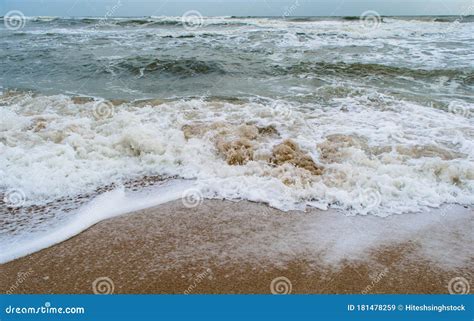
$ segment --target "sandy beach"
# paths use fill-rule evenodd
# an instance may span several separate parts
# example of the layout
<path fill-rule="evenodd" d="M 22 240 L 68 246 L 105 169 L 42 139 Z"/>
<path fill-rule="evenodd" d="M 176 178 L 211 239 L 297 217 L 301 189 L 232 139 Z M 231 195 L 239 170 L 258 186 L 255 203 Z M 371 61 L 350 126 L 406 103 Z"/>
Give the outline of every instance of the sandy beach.
<path fill-rule="evenodd" d="M 449 206 L 427 213 L 396 215 L 384 218 L 372 216 L 350 217 L 336 211 L 281 212 L 259 203 L 212 200 L 193 208 L 188 208 L 178 201 L 103 221 L 71 239 L 28 256 L 0 265 L 1 281 L 0 289 L 2 293 L 251 293 L 340 293 L 449 293 L 448 284 L 453 278 L 460 277 L 470 281 L 474 274 L 472 262 L 472 219 L 473 209 L 460 206 Z"/>
<path fill-rule="evenodd" d="M 0 16 L 0 39 L 3 58 L 0 63 L 0 155 L 0 293 L 465 293 L 469 293 L 473 279 L 474 131 L 473 16 L 393 16 L 368 8 L 348 15 L 335 11 L 329 16 L 309 16 L 310 1 L 297 8 L 304 16 L 277 11 L 274 15 L 211 15 L 191 9 L 170 15 L 158 12 L 135 16 L 123 7 L 99 8 L 90 16 L 39 15 L 13 6 L 9 15 Z"/>

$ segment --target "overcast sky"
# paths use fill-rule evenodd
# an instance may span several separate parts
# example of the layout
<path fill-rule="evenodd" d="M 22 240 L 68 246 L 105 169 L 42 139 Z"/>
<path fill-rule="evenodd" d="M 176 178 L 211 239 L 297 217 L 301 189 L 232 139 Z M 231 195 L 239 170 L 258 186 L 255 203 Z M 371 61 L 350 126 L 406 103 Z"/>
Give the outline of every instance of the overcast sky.
<path fill-rule="evenodd" d="M 20 10 L 27 16 L 103 16 L 115 5 L 114 16 L 151 16 L 168 15 L 179 16 L 190 10 L 197 10 L 205 16 L 222 15 L 251 16 L 280 16 L 284 15 L 301 16 L 325 16 L 329 15 L 342 16 L 358 16 L 365 11 L 374 10 L 383 15 L 460 15 L 473 14 L 474 0 L 229 0 L 129 0 L 0 0 L 0 14 L 4 15 L 10 10 Z"/>

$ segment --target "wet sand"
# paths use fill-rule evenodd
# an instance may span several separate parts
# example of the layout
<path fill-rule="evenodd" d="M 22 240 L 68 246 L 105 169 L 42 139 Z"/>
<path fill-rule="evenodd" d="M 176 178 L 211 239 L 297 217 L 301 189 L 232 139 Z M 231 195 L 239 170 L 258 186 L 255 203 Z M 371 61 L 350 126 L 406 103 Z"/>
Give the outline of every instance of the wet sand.
<path fill-rule="evenodd" d="M 451 207 L 431 213 L 395 215 L 385 218 L 366 216 L 350 217 L 336 211 L 281 212 L 258 203 L 221 201 L 207 201 L 194 208 L 187 208 L 179 201 L 103 221 L 71 239 L 28 256 L 0 265 L 1 280 L 0 291 L 4 293 L 77 293 L 111 292 L 116 293 L 268 293 L 277 292 L 312 293 L 448 293 L 448 282 L 456 277 L 462 277 L 472 282 L 474 274 L 471 236 L 465 233 L 473 230 L 473 208 Z M 453 217 L 452 212 L 462 213 Z"/>

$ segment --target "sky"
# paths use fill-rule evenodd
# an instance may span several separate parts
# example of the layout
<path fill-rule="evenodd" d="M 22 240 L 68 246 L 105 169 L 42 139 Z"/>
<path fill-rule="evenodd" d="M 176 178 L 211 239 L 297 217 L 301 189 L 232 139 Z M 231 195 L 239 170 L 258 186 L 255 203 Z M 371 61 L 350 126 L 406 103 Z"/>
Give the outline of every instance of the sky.
<path fill-rule="evenodd" d="M 180 16 L 190 10 L 197 10 L 204 16 L 320 16 L 358 16 L 368 10 L 375 10 L 381 15 L 461 15 L 474 14 L 474 0 L 229 0 L 113 0 L 0 0 L 0 15 L 4 15 L 12 10 L 18 10 L 27 16 L 103 16 L 112 11 L 114 16 Z"/>

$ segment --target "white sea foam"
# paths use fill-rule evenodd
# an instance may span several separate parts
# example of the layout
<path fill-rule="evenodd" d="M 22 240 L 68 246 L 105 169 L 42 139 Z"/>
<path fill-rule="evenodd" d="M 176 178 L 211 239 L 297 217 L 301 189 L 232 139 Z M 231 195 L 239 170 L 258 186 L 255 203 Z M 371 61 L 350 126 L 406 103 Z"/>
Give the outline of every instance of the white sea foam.
<path fill-rule="evenodd" d="M 366 97 L 346 98 L 341 102 L 349 108 L 349 112 L 341 112 L 338 108 L 326 109 L 314 104 L 291 107 L 291 113 L 275 112 L 273 108 L 284 102 L 234 104 L 226 102 L 206 102 L 199 99 L 164 103 L 157 106 L 138 107 L 134 102 L 117 106 L 108 118 L 97 119 L 92 111 L 97 103 L 75 104 L 66 96 L 41 96 L 2 108 L 0 140 L 0 172 L 6 173 L 1 182 L 2 189 L 21 189 L 26 195 L 26 205 L 39 205 L 56 199 L 89 193 L 102 186 L 126 181 L 149 175 L 174 176 L 196 180 L 208 197 L 236 199 L 241 198 L 263 201 L 283 210 L 300 209 L 308 205 L 324 208 L 330 206 L 351 210 L 356 214 L 372 213 L 379 215 L 417 211 L 447 203 L 474 204 L 473 119 L 457 114 L 383 97 L 374 103 Z M 186 139 L 182 129 L 184 125 L 221 123 L 228 127 L 227 131 L 250 120 L 261 127 L 273 125 L 281 135 L 261 139 L 255 147 L 260 158 L 241 166 L 229 165 L 216 149 L 215 137 L 223 134 L 217 129 L 209 129 L 203 136 Z M 273 166 L 264 159 L 273 147 L 284 139 L 292 139 L 315 161 L 325 167 L 324 175 L 318 176 L 292 166 Z M 372 193 L 376 198 L 374 206 L 367 206 L 365 197 Z M 343 139 L 360 140 L 356 145 L 340 145 Z M 341 135 L 331 140 L 331 135 Z"/>
<path fill-rule="evenodd" d="M 4 263 L 54 245 L 70 238 L 76 235 L 100 221 L 127 213 L 155 206 L 175 200 L 180 199 L 185 191 L 193 186 L 193 182 L 187 181 L 174 181 L 173 183 L 160 186 L 160 187 L 140 192 L 125 192 L 124 188 L 119 188 L 103 194 L 97 197 L 81 208 L 66 222 L 49 230 L 42 233 L 31 233 L 23 235 L 19 242 L 15 239 L 8 241 L 2 242 L 0 246 L 0 264 Z"/>
<path fill-rule="evenodd" d="M 99 214 L 39 242 L 36 248 L 26 241 L 31 236 L 54 230 L 69 221 L 67 214 L 57 215 L 40 208 L 61 200 L 90 197 L 102 188 L 139 180 L 146 176 L 175 177 L 193 180 L 206 198 L 243 199 L 267 203 L 282 210 L 317 208 L 339 208 L 352 215 L 371 214 L 381 216 L 419 211 L 449 203 L 474 205 L 474 125 L 472 95 L 472 23 L 453 24 L 436 22 L 389 19 L 370 31 L 357 21 L 297 21 L 262 18 L 249 19 L 205 18 L 203 27 L 191 32 L 179 25 L 181 18 L 153 17 L 145 25 L 124 19 L 109 19 L 110 25 L 96 27 L 91 22 L 51 21 L 30 21 L 21 31 L 0 30 L 10 60 L 0 61 L 0 67 L 10 72 L 1 85 L 0 110 L 0 195 L 19 190 L 24 207 L 18 213 L 10 208 L 0 208 L 8 223 L 0 227 L 0 240 L 5 244 L 25 244 L 22 253 L 59 241 L 112 214 Z M 210 87 L 209 95 L 228 96 L 236 100 L 192 99 L 145 103 L 137 101 L 114 106 L 100 97 L 95 101 L 74 102 L 69 96 L 33 94 L 11 95 L 5 88 L 32 88 L 40 93 L 69 93 L 79 89 L 89 96 L 126 98 L 199 96 Z M 236 139 L 242 124 L 277 130 L 272 134 L 259 134 L 252 138 L 253 159 L 243 164 L 229 164 L 217 142 Z M 273 148 L 289 138 L 324 171 L 317 176 L 288 163 L 278 165 L 271 161 Z M 25 56 L 37 62 L 34 72 L 24 68 Z M 185 125 L 197 127 L 197 134 L 185 137 Z M 174 21 L 178 24 L 154 24 L 161 21 Z M 36 208 L 33 215 L 23 209 Z M 105 106 L 105 113 L 96 109 Z M 196 47 L 201 54 L 197 60 Z"/>
<path fill-rule="evenodd" d="M 150 41 L 155 38 L 172 35 L 176 37 L 190 35 L 200 38 L 207 35 L 231 37 L 231 41 L 206 40 L 209 44 L 216 43 L 227 48 L 234 48 L 237 44 L 250 48 L 257 48 L 268 42 L 280 49 L 286 51 L 284 56 L 297 58 L 301 53 L 298 49 L 305 49 L 307 53 L 314 51 L 317 58 L 328 58 L 349 62 L 353 61 L 386 64 L 419 68 L 455 68 L 470 67 L 468 55 L 472 56 L 472 43 L 468 40 L 472 39 L 473 23 L 443 23 L 432 21 L 386 19 L 375 28 L 367 28 L 360 21 L 333 21 L 329 20 L 301 22 L 283 19 L 249 18 L 204 17 L 203 27 L 191 32 L 180 25 L 181 17 L 154 17 L 146 20 L 149 24 L 127 28 L 113 25 L 128 19 L 108 19 L 105 28 L 93 28 L 87 24 L 74 27 L 26 28 L 21 30 L 22 33 L 35 35 L 50 34 L 71 36 L 78 43 L 87 43 L 96 37 L 108 37 L 121 40 L 114 44 L 114 50 L 126 49 L 127 54 L 134 48 L 155 48 Z M 187 38 L 167 45 L 180 47 L 184 42 L 191 43 L 202 41 Z M 159 24 L 153 27 L 153 22 L 176 22 L 176 27 L 164 28 Z M 37 41 L 45 40 L 52 46 L 55 41 L 48 37 Z M 362 49 L 359 55 L 354 55 L 354 46 Z M 439 42 L 445 42 L 448 46 L 439 46 Z M 59 47 L 64 40 L 60 39 L 57 44 Z"/>

